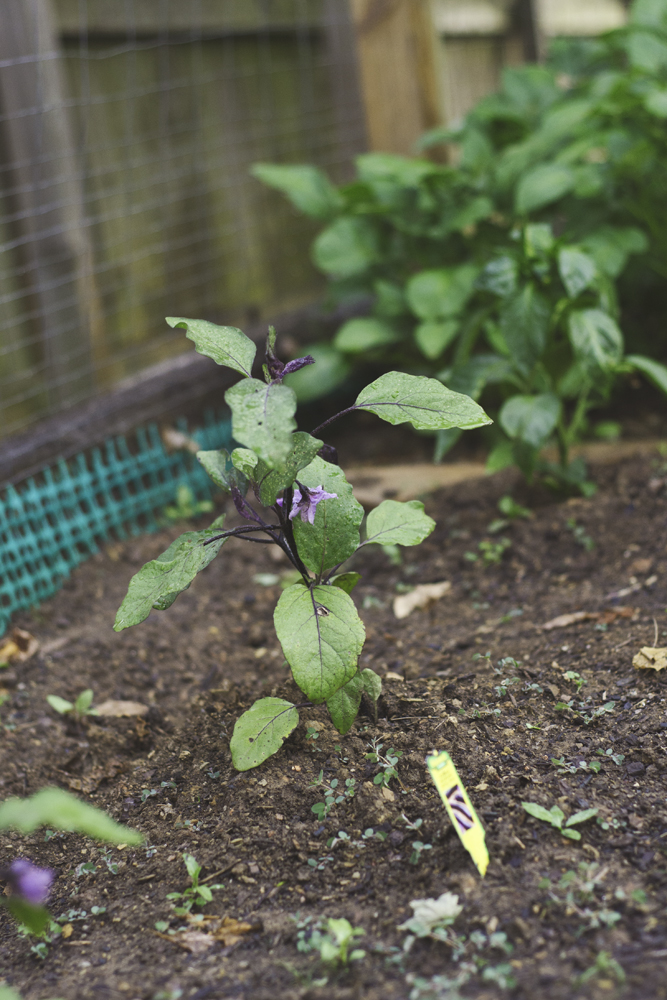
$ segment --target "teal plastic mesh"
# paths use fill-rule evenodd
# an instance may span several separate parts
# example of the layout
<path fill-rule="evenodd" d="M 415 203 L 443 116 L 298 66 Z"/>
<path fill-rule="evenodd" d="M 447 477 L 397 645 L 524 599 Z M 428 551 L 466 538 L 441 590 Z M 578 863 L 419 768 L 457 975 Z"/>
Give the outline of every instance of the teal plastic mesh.
<path fill-rule="evenodd" d="M 12 614 L 19 609 L 36 606 L 59 589 L 74 568 L 91 555 L 110 537 L 122 538 L 158 530 L 165 522 L 160 516 L 166 506 L 174 502 L 179 484 L 188 485 L 196 501 L 210 499 L 216 488 L 194 456 L 186 451 L 167 452 L 155 424 L 135 430 L 132 449 L 124 436 L 110 439 L 102 446 L 67 461 L 63 460 L 16 487 L 9 486 L 0 498 L 0 635 L 4 634 Z M 190 432 L 204 451 L 230 446 L 231 441 L 231 422 L 208 414 L 202 427 Z M 180 420 L 177 428 L 187 433 L 187 421 Z"/>

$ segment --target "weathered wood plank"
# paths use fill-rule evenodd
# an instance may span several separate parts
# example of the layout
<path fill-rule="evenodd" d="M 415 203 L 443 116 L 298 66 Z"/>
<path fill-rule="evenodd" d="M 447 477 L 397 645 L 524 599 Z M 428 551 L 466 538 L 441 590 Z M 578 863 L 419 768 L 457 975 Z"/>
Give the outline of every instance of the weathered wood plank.
<path fill-rule="evenodd" d="M 293 30 L 297 26 L 319 27 L 322 16 L 322 0 L 271 0 L 268 4 L 263 0 L 166 0 L 136 0 L 130 4 L 123 0 L 88 0 L 84 5 L 85 22 L 83 19 L 80 0 L 54 0 L 57 25 L 60 33 L 78 35 L 83 31 L 93 34 L 163 34 L 171 31 L 190 35 L 238 33 L 272 30 Z"/>
<path fill-rule="evenodd" d="M 433 20 L 430 0 L 350 0 L 355 25 L 370 148 L 380 151 L 407 154 L 413 153 L 415 142 L 423 132 L 443 122 L 442 95 L 437 65 L 439 48 Z"/>

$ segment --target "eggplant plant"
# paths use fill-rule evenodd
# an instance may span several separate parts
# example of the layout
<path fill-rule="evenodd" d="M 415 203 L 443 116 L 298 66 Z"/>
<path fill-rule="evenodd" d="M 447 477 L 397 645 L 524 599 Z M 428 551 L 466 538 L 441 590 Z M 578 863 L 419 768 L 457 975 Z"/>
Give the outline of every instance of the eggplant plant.
<path fill-rule="evenodd" d="M 374 703 L 381 693 L 381 680 L 374 671 L 357 667 L 366 632 L 350 594 L 361 576 L 343 566 L 361 548 L 370 544 L 413 546 L 424 540 L 436 526 L 420 502 L 386 500 L 368 514 L 362 535 L 364 512 L 336 459 L 335 450 L 318 436 L 341 413 L 323 422 L 310 433 L 297 429 L 295 391 L 284 383 L 285 376 L 313 363 L 310 355 L 283 364 L 275 353 L 275 331 L 269 331 L 262 380 L 252 375 L 257 346 L 239 330 L 199 320 L 168 318 L 170 326 L 184 328 L 198 352 L 243 375 L 225 394 L 232 416 L 232 434 L 239 446 L 232 450 L 202 451 L 196 456 L 219 489 L 229 495 L 244 524 L 226 530 L 224 514 L 203 530 L 186 532 L 133 577 L 113 627 L 118 631 L 141 623 L 155 610 L 166 610 L 231 539 L 279 546 L 300 577 L 282 593 L 274 613 L 275 630 L 295 681 L 308 700 L 301 706 L 276 697 L 261 698 L 237 720 L 231 741 L 232 762 L 239 771 L 255 767 L 277 751 L 299 722 L 298 708 L 325 702 L 337 731 L 347 733 L 356 718 L 364 691 Z M 366 411 L 393 425 L 409 422 L 418 430 L 470 429 L 490 424 L 490 419 L 472 398 L 447 388 L 436 379 L 389 371 L 364 388 L 345 412 Z"/>

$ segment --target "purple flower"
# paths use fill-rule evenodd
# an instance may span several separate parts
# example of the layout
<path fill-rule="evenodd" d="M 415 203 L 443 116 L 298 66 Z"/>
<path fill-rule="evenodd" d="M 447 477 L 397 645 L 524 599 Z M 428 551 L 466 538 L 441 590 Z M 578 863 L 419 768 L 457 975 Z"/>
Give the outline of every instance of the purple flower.
<path fill-rule="evenodd" d="M 304 486 L 295 486 L 293 494 L 292 507 L 289 516 L 291 521 L 299 514 L 302 521 L 313 524 L 318 503 L 323 500 L 337 498 L 337 494 L 332 494 L 324 491 L 321 485 L 315 488 L 309 489 Z M 278 499 L 277 504 L 283 506 L 283 499 Z"/>
<path fill-rule="evenodd" d="M 28 903 L 34 906 L 40 906 L 46 903 L 50 888 L 56 874 L 51 868 L 40 868 L 25 859 L 20 858 L 13 860 L 4 874 L 12 889 L 12 892 L 21 897 Z"/>

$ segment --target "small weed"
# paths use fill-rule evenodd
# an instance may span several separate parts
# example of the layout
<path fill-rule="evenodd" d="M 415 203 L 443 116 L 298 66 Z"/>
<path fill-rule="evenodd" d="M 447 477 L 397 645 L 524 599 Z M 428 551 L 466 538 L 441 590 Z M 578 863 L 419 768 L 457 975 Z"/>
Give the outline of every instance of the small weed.
<path fill-rule="evenodd" d="M 587 684 L 587 680 L 581 676 L 577 671 L 566 671 L 563 675 L 563 679 L 576 685 L 576 692 L 578 695 L 582 687 Z"/>
<path fill-rule="evenodd" d="M 373 739 L 368 745 L 370 752 L 365 755 L 365 759 L 380 766 L 381 770 L 373 777 L 373 783 L 387 788 L 392 778 L 396 779 L 402 788 L 404 788 L 395 767 L 399 759 L 403 755 L 403 751 L 398 751 L 390 747 L 384 755 L 382 752 L 384 744 L 379 742 L 377 739 Z"/>
<path fill-rule="evenodd" d="M 179 905 L 174 908 L 175 915 L 182 916 L 191 911 L 193 906 L 203 906 L 212 901 L 212 894 L 214 890 L 224 889 L 224 885 L 220 884 L 209 886 L 200 883 L 199 877 L 201 872 L 201 867 L 192 855 L 184 853 L 182 857 L 192 884 L 184 892 L 174 892 L 167 894 L 166 898 L 173 902 L 179 901 Z"/>
<path fill-rule="evenodd" d="M 212 502 L 207 500 L 201 501 L 197 501 L 192 489 L 187 484 L 180 484 L 177 488 L 175 501 L 174 505 L 166 506 L 163 510 L 163 515 L 167 522 L 173 522 L 183 520 L 190 520 L 204 513 L 212 511 L 214 506 Z"/>
<path fill-rule="evenodd" d="M 558 769 L 556 773 L 563 774 L 568 773 L 575 774 L 578 770 L 587 771 L 591 771 L 597 774 L 601 769 L 601 763 L 598 761 L 593 761 L 589 764 L 583 760 L 576 762 L 566 763 L 564 757 L 559 758 L 551 758 L 551 764 Z"/>
<path fill-rule="evenodd" d="M 69 715 L 78 722 L 85 716 L 93 716 L 97 715 L 96 709 L 92 708 L 93 694 L 92 689 L 86 689 L 78 695 L 74 703 L 68 701 L 55 695 L 47 695 L 46 699 L 50 706 L 57 712 L 62 715 Z"/>
<path fill-rule="evenodd" d="M 595 542 L 582 525 L 578 525 L 575 518 L 570 518 L 567 522 L 567 528 L 572 532 L 574 539 L 577 544 L 585 549 L 589 553 L 595 549 Z"/>
<path fill-rule="evenodd" d="M 581 833 L 571 828 L 583 823 L 597 815 L 598 809 L 588 809 L 575 813 L 566 820 L 563 812 L 558 806 L 554 806 L 549 810 L 539 804 L 530 802 L 522 802 L 523 809 L 531 816 L 549 824 L 558 830 L 563 836 L 573 840 L 581 840 Z"/>
<path fill-rule="evenodd" d="M 504 552 L 511 547 L 511 541 L 507 538 L 503 537 L 498 539 L 497 541 L 483 540 L 478 543 L 479 554 L 468 550 L 464 554 L 464 558 L 470 562 L 477 562 L 481 554 L 481 557 L 485 565 L 497 565 L 501 562 Z"/>
<path fill-rule="evenodd" d="M 348 966 L 350 962 L 362 959 L 366 954 L 365 950 L 351 948 L 357 938 L 364 936 L 365 932 L 362 928 L 355 928 L 344 918 L 321 918 L 313 922 L 311 917 L 300 921 L 297 914 L 295 919 L 297 924 L 297 950 L 303 953 L 318 952 L 321 963 L 333 969 Z"/>
<path fill-rule="evenodd" d="M 624 971 L 619 963 L 607 951 L 600 951 L 596 957 L 594 964 L 587 969 L 577 978 L 576 983 L 580 986 L 597 977 L 603 977 L 603 979 L 608 981 L 610 977 L 617 982 L 618 985 L 622 985 L 625 981 L 626 977 Z"/>
<path fill-rule="evenodd" d="M 609 748 L 605 751 L 599 749 L 595 752 L 598 754 L 610 758 L 618 767 L 622 764 L 625 759 L 625 755 L 616 753 L 613 752 L 612 748 Z"/>
<path fill-rule="evenodd" d="M 339 791 L 339 783 L 338 779 L 333 779 L 327 783 L 323 776 L 323 770 L 321 770 L 316 780 L 308 786 L 312 788 L 319 787 L 324 788 L 325 802 L 317 802 L 311 807 L 311 811 L 317 816 L 320 821 L 324 820 L 334 806 L 342 803 L 345 799 L 354 797 L 356 784 L 355 779 L 350 778 L 345 780 L 345 787 Z"/>

